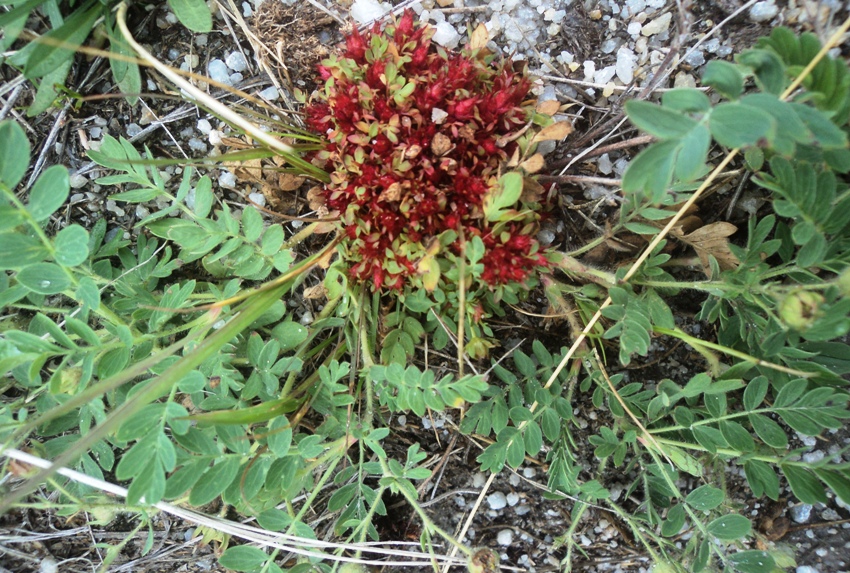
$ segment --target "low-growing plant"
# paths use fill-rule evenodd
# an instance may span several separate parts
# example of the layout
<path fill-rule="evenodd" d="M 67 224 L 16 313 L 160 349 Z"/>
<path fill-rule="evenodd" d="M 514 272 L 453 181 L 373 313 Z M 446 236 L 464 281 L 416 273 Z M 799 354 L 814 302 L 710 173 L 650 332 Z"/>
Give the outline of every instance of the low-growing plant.
<path fill-rule="evenodd" d="M 533 177 L 543 166 L 535 144 L 569 135 L 569 125 L 552 121 L 559 105 L 527 103 L 530 79 L 487 53 L 479 31 L 459 54 L 433 47 L 430 28 L 417 26 L 410 12 L 386 27 L 348 35 L 344 52 L 321 63 L 322 86 L 306 109 L 315 137 L 292 131 L 314 146 L 288 158 L 291 168 L 317 180 L 327 218 L 292 235 L 248 205 L 237 214 L 214 194 L 212 181 L 186 166 L 176 193 L 170 191 L 150 153 L 108 136 L 91 158 L 111 173 L 97 182 L 122 187 L 113 200 L 163 204 L 127 236 L 98 221 L 91 230 L 72 223 L 51 235 L 47 225 L 69 196 L 68 172 L 59 165 L 45 170 L 24 201 L 14 193 L 30 162 L 24 131 L 13 122 L 0 123 L 0 308 L 4 308 L 0 354 L 4 399 L 0 420 L 3 451 L 22 446 L 54 462 L 0 502 L 5 510 L 48 478 L 61 493 L 59 510 L 68 513 L 99 504 L 89 487 L 54 477 L 56 466 L 128 482 L 127 507 L 148 507 L 164 498 L 198 507 L 219 499 L 268 530 L 315 538 L 305 518 L 325 486 L 333 486 L 322 510 L 333 513 L 333 533 L 355 543 L 380 537 L 373 518 L 386 513 L 385 494 L 401 495 L 421 519 L 423 549 L 445 541 L 465 553 L 471 571 L 490 568 L 490 557 L 464 546 L 423 512 L 414 483 L 430 476 L 418 444 L 398 459 L 387 452 L 389 414 L 466 408 L 458 430 L 492 440 L 476 459 L 491 474 L 545 454 L 550 498 L 575 498 L 571 526 L 560 539 L 570 569 L 581 515 L 600 504 L 628 526 L 660 570 L 770 572 L 788 563 L 782 551 L 741 546 L 754 531 L 720 473 L 730 464 L 740 466 L 754 496 L 779 499 L 782 476 L 801 503 L 824 502 L 828 491 L 850 504 L 850 471 L 836 452 L 815 463 L 801 461 L 792 431 L 811 437 L 842 426 L 850 414 L 844 377 L 849 371 L 845 335 L 850 332 L 849 147 L 850 79 L 845 61 L 829 57 L 814 37 L 779 29 L 731 62 L 710 62 L 702 81 L 714 94 L 692 89 L 666 91 L 658 104 L 633 100 L 625 105 L 631 122 L 657 140 L 633 159 L 623 179 L 624 200 L 609 233 L 645 236 L 648 244 L 636 264 L 610 272 L 540 246 L 535 235 L 547 192 Z M 487 320 L 540 284 L 555 309 L 569 314 L 573 347 L 553 350 L 537 339 L 511 352 L 511 363 L 492 356 L 491 377 L 463 374 L 465 359 L 484 359 L 496 344 Z M 688 231 L 677 222 L 739 153 L 767 200 L 742 231 L 720 220 Z M 705 369 L 684 380 L 645 381 L 619 368 L 648 353 L 658 337 L 678 338 L 705 358 Z M 287 303 L 319 267 L 327 299 L 313 322 L 301 324 Z M 422 339 L 440 350 L 453 342 L 458 350 L 458 373 L 439 376 L 410 363 Z M 242 571 L 281 571 L 274 552 L 236 545 L 223 551 L 221 564 Z M 683 290 L 703 296 L 696 320 L 717 330 L 716 340 L 701 340 L 686 333 L 673 311 Z M 586 395 L 599 420 L 585 444 L 576 430 L 579 398 Z M 670 264 L 673 244 L 693 252 L 705 281 Z M 309 551 L 303 567 L 330 569 L 321 558 L 343 559 L 344 546 L 333 552 Z M 305 255 L 306 244 L 331 221 L 336 237 Z M 630 481 L 615 500 L 608 480 L 614 474 Z M 580 448 L 592 448 L 598 463 L 589 469 L 580 463 Z M 733 149 L 708 172 L 714 145 Z M 681 550 L 673 542 L 686 529 L 691 535 Z"/>

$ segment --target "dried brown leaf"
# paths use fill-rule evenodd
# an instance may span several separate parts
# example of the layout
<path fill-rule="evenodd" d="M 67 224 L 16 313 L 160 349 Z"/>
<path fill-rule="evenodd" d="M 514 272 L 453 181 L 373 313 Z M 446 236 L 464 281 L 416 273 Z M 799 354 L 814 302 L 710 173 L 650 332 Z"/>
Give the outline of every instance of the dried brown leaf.
<path fill-rule="evenodd" d="M 489 34 L 484 24 L 479 24 L 477 28 L 472 33 L 470 37 L 469 46 L 471 50 L 481 49 L 485 47 L 489 41 Z M 449 2 L 453 4 L 453 0 Z M 439 4 L 440 0 L 438 0 Z"/>
<path fill-rule="evenodd" d="M 533 140 L 535 142 L 554 140 L 561 140 L 568 136 L 573 131 L 573 127 L 571 123 L 567 121 L 560 121 L 544 128 L 536 134 Z"/>
<path fill-rule="evenodd" d="M 541 114 L 551 116 L 558 112 L 560 108 L 560 103 L 556 100 L 546 100 L 538 103 L 535 110 L 536 111 Z"/>
<path fill-rule="evenodd" d="M 431 150 L 434 155 L 441 156 L 449 152 L 453 148 L 450 137 L 438 132 L 434 136 L 431 142 Z"/>
<path fill-rule="evenodd" d="M 731 251 L 729 247 L 728 237 L 737 232 L 737 226 L 727 222 L 715 222 L 700 228 L 686 235 L 681 235 L 679 239 L 694 248 L 703 266 L 704 271 L 711 279 L 709 260 L 709 254 L 715 257 L 721 269 L 735 269 L 740 262 Z"/>
<path fill-rule="evenodd" d="M 328 292 L 324 285 L 325 284 L 320 283 L 316 285 L 304 289 L 303 294 L 303 298 L 309 300 L 314 300 L 323 299 L 327 298 Z"/>
<path fill-rule="evenodd" d="M 531 174 L 535 173 L 541 170 L 545 165 L 545 161 L 543 155 L 539 153 L 536 153 L 521 163 L 520 167 L 528 173 Z"/>
<path fill-rule="evenodd" d="M 304 182 L 304 178 L 290 173 L 280 173 L 278 176 L 278 188 L 282 191 L 293 191 L 299 189 Z"/>

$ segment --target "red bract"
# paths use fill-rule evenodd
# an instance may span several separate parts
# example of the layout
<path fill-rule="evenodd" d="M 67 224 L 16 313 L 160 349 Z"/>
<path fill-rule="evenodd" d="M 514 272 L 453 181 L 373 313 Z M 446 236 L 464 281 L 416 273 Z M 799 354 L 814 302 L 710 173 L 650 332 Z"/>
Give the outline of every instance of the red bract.
<path fill-rule="evenodd" d="M 325 85 L 305 110 L 308 127 L 328 138 L 328 145 L 312 160 L 331 174 L 331 182 L 323 191 L 328 208 L 339 211 L 345 234 L 351 277 L 371 283 L 374 289 L 401 289 L 417 282 L 419 261 L 436 255 L 425 246 L 453 231 L 458 238 L 435 256 L 439 261 L 462 254 L 462 240 L 480 237 L 485 247 L 483 272 L 478 273 L 484 287 L 526 283 L 534 271 L 548 264 L 535 237 L 539 216 L 525 204 L 515 203 L 505 223 L 486 216 L 485 200 L 498 190 L 498 182 L 508 159 L 518 150 L 514 135 L 526 127 L 532 109 L 522 106 L 532 84 L 525 72 L 515 72 L 510 65 L 493 63 L 474 50 L 451 54 L 431 46 L 432 28 L 415 24 L 413 12 L 406 11 L 399 21 L 383 30 L 377 25 L 364 35 L 354 30 L 346 39 L 342 56 L 329 58 L 318 68 Z"/>

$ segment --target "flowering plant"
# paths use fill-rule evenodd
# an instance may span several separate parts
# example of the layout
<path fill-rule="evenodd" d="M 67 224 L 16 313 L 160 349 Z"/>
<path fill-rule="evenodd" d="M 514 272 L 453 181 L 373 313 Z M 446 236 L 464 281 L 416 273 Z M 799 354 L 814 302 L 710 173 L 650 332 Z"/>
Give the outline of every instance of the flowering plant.
<path fill-rule="evenodd" d="M 433 28 L 415 25 L 413 13 L 407 10 L 397 22 L 361 34 L 355 29 L 346 39 L 343 53 L 324 60 L 318 69 L 325 84 L 306 108 L 308 125 L 328 138 L 327 146 L 313 157 L 313 162 L 330 173 L 330 182 L 322 191 L 327 208 L 340 214 L 350 278 L 370 282 L 374 290 L 416 291 L 454 290 L 452 276 L 461 256 L 469 263 L 465 285 L 475 318 L 482 317 L 475 293 L 501 300 L 509 290 L 529 288 L 535 284 L 534 271 L 548 267 L 547 258 L 536 237 L 542 188 L 526 175 L 543 165 L 541 156 L 531 156 L 540 138 L 537 127 L 552 124 L 551 116 L 536 112 L 533 105 L 524 102 L 533 83 L 524 68 L 516 72 L 510 62 L 499 62 L 482 46 L 481 33 L 474 33 L 472 44 L 460 52 L 449 52 L 432 44 Z"/>

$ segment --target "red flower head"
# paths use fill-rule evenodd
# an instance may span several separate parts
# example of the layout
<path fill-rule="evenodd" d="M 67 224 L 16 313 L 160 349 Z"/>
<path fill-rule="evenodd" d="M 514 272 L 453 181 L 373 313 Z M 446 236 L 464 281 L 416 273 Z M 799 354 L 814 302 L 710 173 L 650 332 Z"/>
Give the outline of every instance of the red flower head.
<path fill-rule="evenodd" d="M 431 47 L 432 28 L 417 25 L 410 9 L 384 31 L 378 26 L 362 35 L 355 30 L 346 38 L 343 59 L 326 59 L 318 70 L 326 86 L 306 109 L 308 127 L 331 139 L 314 161 L 332 174 L 323 194 L 329 208 L 340 211 L 352 279 L 370 283 L 374 290 L 414 288 L 421 283 L 420 266 L 427 256 L 453 260 L 464 255 L 461 241 L 482 241 L 485 250 L 475 289 L 527 282 L 534 272 L 548 265 L 535 236 L 539 216 L 528 206 L 517 201 L 505 223 L 487 216 L 489 196 L 499 191 L 499 176 L 506 170 L 504 163 L 517 149 L 514 135 L 527 124 L 531 110 L 521 107 L 532 85 L 525 72 L 513 72 L 508 65 L 493 65 L 478 51 L 448 52 Z"/>

